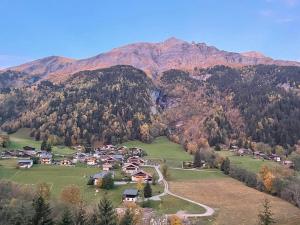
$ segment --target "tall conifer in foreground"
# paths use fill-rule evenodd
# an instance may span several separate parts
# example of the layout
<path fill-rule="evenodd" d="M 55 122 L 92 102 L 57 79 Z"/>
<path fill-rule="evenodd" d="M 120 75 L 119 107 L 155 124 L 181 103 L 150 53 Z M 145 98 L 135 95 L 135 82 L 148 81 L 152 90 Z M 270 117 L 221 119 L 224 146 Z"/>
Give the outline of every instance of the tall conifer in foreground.
<path fill-rule="evenodd" d="M 98 220 L 97 225 L 117 225 L 117 221 L 114 207 L 113 206 L 111 201 L 107 199 L 107 198 L 105 195 L 98 205 Z"/>
<path fill-rule="evenodd" d="M 39 196 L 38 196 L 33 199 L 33 206 L 34 212 L 32 220 L 32 225 L 53 225 L 54 223 L 51 217 L 52 217 L 52 211 L 50 207 L 49 203 L 46 202 L 43 197 Z"/>

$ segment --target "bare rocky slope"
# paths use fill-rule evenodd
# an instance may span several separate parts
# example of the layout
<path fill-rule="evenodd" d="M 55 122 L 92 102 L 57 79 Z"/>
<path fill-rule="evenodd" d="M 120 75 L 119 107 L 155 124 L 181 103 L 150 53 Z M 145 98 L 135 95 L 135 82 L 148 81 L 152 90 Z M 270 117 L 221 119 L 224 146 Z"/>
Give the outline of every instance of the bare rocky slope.
<path fill-rule="evenodd" d="M 232 67 L 241 67 L 247 65 L 251 65 L 264 64 L 268 65 L 273 64 L 283 66 L 300 66 L 299 62 L 279 60 L 275 60 L 260 53 L 256 52 L 237 53 L 224 51 L 220 50 L 215 47 L 206 45 L 205 43 L 191 43 L 174 38 L 171 38 L 159 43 L 136 43 L 117 48 L 90 58 L 78 60 L 55 56 L 44 58 L 8 69 L 34 75 L 38 75 L 40 78 L 57 82 L 61 82 L 67 79 L 70 75 L 83 70 L 91 70 L 108 67 L 116 65 L 131 65 L 144 71 L 151 77 L 155 78 L 164 71 L 171 69 L 178 69 L 191 72 L 196 68 L 205 68 L 217 65 L 224 65 Z"/>

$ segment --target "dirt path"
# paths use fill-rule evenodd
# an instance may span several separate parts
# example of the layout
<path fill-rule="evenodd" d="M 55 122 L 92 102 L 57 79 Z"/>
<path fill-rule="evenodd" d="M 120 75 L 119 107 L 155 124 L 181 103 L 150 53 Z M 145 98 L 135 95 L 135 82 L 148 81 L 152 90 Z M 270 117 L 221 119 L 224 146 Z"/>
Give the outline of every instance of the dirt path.
<path fill-rule="evenodd" d="M 161 199 L 159 198 L 162 197 L 168 194 L 175 197 L 186 201 L 199 206 L 205 209 L 206 211 L 205 213 L 197 214 L 189 214 L 181 212 L 178 216 L 183 217 L 181 218 L 196 217 L 202 217 L 211 216 L 214 214 L 215 210 L 212 208 L 208 206 L 194 201 L 176 194 L 171 192 L 169 189 L 169 185 L 167 181 L 164 178 L 159 168 L 159 166 L 155 166 L 149 165 L 147 166 L 150 167 L 155 168 L 156 171 L 159 176 L 158 182 L 163 182 L 164 186 L 164 191 L 162 194 L 154 196 L 148 199 L 157 201 Z"/>

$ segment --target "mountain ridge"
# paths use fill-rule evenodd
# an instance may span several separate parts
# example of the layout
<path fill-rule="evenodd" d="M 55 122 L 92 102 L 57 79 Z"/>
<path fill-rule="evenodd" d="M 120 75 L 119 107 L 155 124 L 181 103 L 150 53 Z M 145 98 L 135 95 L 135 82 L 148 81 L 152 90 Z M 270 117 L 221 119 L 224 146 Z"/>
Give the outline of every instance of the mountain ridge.
<path fill-rule="evenodd" d="M 300 66 L 300 62 L 281 60 L 276 60 L 266 56 L 261 53 L 252 51 L 248 52 L 240 53 L 224 51 L 212 46 L 202 43 L 189 42 L 172 37 L 162 42 L 153 43 L 147 42 L 141 42 L 125 45 L 97 55 L 89 58 L 77 60 L 58 56 L 52 56 L 40 59 L 17 66 L 6 69 L 7 70 L 14 70 L 32 75 L 39 75 L 41 79 L 50 80 L 57 83 L 67 80 L 70 75 L 83 70 L 92 70 L 104 68 L 117 65 L 131 65 L 146 72 L 147 75 L 154 78 L 161 73 L 170 69 L 178 69 L 191 72 L 197 68 L 205 68 L 217 65 L 223 65 L 233 67 L 240 67 L 250 65 L 255 65 L 262 64 L 269 65 L 273 64 L 283 66 Z"/>

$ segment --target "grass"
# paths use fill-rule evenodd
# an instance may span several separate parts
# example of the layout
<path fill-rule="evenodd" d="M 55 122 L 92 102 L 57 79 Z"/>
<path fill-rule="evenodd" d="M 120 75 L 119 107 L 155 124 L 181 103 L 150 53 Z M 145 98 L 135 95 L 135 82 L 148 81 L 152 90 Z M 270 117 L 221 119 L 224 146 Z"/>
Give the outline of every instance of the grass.
<path fill-rule="evenodd" d="M 272 167 L 281 166 L 277 163 L 269 160 L 257 159 L 255 159 L 250 156 L 237 156 L 233 154 L 235 153 L 228 151 L 219 151 L 221 152 L 217 152 L 220 156 L 227 157 L 229 158 L 232 165 L 236 165 L 241 167 L 252 172 L 257 173 L 260 171 L 261 167 L 265 165 L 272 168 Z"/>
<path fill-rule="evenodd" d="M 170 181 L 174 181 L 193 180 L 214 179 L 223 178 L 227 177 L 227 176 L 223 174 L 220 170 L 214 169 L 193 170 L 185 170 L 171 169 L 169 170 L 170 174 Z"/>
<path fill-rule="evenodd" d="M 231 178 L 227 177 L 228 178 L 222 178 L 210 179 L 212 178 L 197 180 L 188 180 L 172 182 L 168 183 L 172 192 L 181 195 L 190 199 L 207 205 L 214 208 L 217 212 L 213 218 L 213 224 L 248 225 L 254 225 L 258 224 L 257 216 L 260 210 L 262 210 L 262 204 L 265 198 L 269 199 L 271 203 L 271 209 L 274 215 L 278 225 L 298 225 L 300 220 L 300 209 L 285 201 L 280 199 L 258 191 L 252 188 L 247 187 L 242 183 Z"/>
<path fill-rule="evenodd" d="M 10 141 L 8 148 L 9 149 L 21 149 L 25 146 L 29 146 L 34 147 L 37 149 L 40 149 L 41 143 L 43 141 L 37 141 L 30 137 L 30 129 L 28 128 L 21 128 L 16 132 L 12 134 L 9 135 Z M 73 154 L 74 152 L 71 148 L 64 146 L 52 146 L 52 152 L 55 154 L 61 155 L 65 155 L 65 156 Z"/>
<path fill-rule="evenodd" d="M 158 213 L 163 214 L 175 214 L 179 211 L 181 211 L 184 209 L 188 213 L 194 213 L 196 214 L 205 212 L 205 209 L 201 207 L 191 203 L 185 201 L 174 197 L 169 195 L 161 198 L 161 201 L 150 201 L 148 202 L 148 206 L 156 210 Z"/>
<path fill-rule="evenodd" d="M 155 160 L 161 162 L 166 159 L 167 164 L 172 167 L 181 167 L 182 163 L 182 161 L 190 161 L 192 160 L 192 156 L 185 151 L 181 145 L 172 142 L 166 137 L 158 137 L 150 144 L 144 143 L 136 140 L 134 141 L 129 141 L 121 144 L 130 147 L 139 147 L 145 150 L 148 155 L 146 158 L 153 160 Z"/>
<path fill-rule="evenodd" d="M 28 185 L 35 185 L 39 183 L 45 182 L 51 186 L 51 193 L 54 198 L 59 198 L 61 191 L 67 186 L 73 184 L 79 186 L 81 191 L 82 197 L 85 201 L 93 203 L 99 201 L 101 197 L 105 194 L 110 198 L 115 206 L 117 206 L 121 203 L 121 199 L 122 193 L 125 189 L 130 188 L 135 188 L 137 184 L 128 184 L 120 186 L 116 186 L 113 190 L 106 191 L 101 189 L 97 194 L 95 191 L 95 187 L 86 185 L 88 180 L 89 176 L 96 173 L 100 171 L 99 168 L 83 167 L 68 167 L 58 166 L 36 165 L 29 169 L 16 169 L 17 160 L 11 159 L 8 160 L 0 160 L 0 180 L 3 179 L 9 180 L 18 183 Z M 163 192 L 163 186 L 158 184 L 153 186 L 152 187 L 153 195 L 159 194 Z"/>

